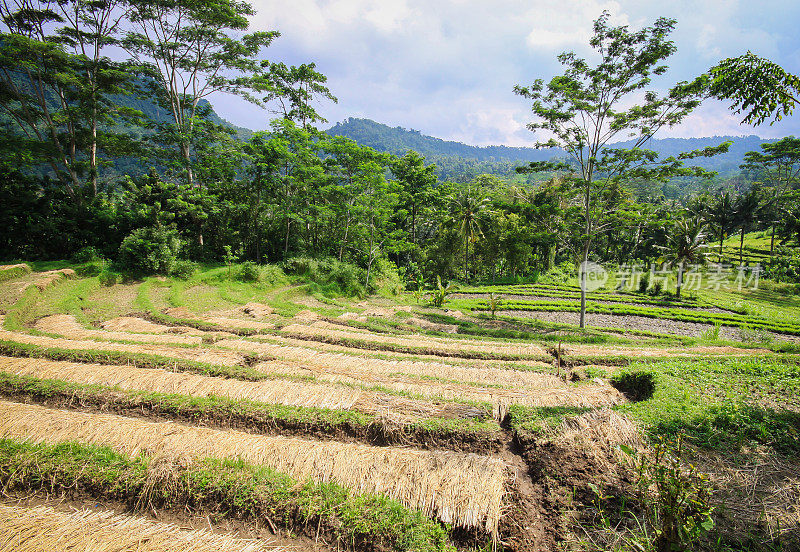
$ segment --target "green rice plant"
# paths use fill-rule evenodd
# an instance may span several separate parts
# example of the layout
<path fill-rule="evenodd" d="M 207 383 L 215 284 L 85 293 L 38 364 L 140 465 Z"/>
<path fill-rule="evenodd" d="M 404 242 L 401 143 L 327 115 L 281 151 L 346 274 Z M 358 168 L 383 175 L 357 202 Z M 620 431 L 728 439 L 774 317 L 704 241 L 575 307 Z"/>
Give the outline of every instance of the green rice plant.
<path fill-rule="evenodd" d="M 451 281 L 447 285 L 443 285 L 440 276 L 437 276 L 437 288 L 433 290 L 430 302 L 431 305 L 437 308 L 441 308 L 447 300 L 447 297 L 454 291 L 455 287 Z"/>
<path fill-rule="evenodd" d="M 718 320 L 714 324 L 713 328 L 706 330 L 701 333 L 701 339 L 705 341 L 718 341 L 720 336 L 721 324 Z"/>
<path fill-rule="evenodd" d="M 496 311 L 501 308 L 504 300 L 502 296 L 497 296 L 491 291 L 487 303 L 490 311 L 492 319 L 496 319 Z"/>

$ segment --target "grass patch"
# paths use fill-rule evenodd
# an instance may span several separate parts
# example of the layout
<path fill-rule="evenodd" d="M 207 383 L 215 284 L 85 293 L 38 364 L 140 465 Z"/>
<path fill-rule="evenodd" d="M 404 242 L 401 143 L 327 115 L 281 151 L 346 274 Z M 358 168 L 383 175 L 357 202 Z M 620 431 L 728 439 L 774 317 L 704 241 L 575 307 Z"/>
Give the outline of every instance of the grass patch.
<path fill-rule="evenodd" d="M 31 273 L 32 271 L 29 265 L 25 264 L 20 264 L 0 271 L 0 282 L 3 282 L 26 275 Z"/>
<path fill-rule="evenodd" d="M 797 397 L 800 390 L 800 366 L 781 358 L 748 358 L 744 359 L 700 359 L 692 361 L 681 360 L 637 363 L 626 371 L 644 370 L 654 373 L 655 389 L 651 399 L 616 407 L 640 422 L 651 435 L 674 438 L 683 433 L 696 446 L 727 451 L 737 451 L 746 446 L 767 446 L 786 454 L 800 454 L 800 415 L 797 404 Z"/>

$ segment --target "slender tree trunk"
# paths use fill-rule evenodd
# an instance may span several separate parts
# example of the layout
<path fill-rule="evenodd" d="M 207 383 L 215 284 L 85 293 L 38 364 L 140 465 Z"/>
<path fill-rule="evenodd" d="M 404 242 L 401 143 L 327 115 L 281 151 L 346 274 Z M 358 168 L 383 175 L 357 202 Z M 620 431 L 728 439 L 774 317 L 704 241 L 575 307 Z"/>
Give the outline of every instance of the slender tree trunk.
<path fill-rule="evenodd" d="M 771 258 L 774 254 L 775 236 L 776 230 L 776 226 L 774 223 L 772 226 L 771 233 L 770 254 Z"/>
<path fill-rule="evenodd" d="M 722 255 L 724 237 L 724 233 L 721 229 L 720 241 L 719 246 L 719 263 L 721 264 L 723 261 L 723 253 Z"/>
<path fill-rule="evenodd" d="M 187 182 L 190 187 L 194 185 L 194 178 L 191 161 L 191 157 L 189 145 L 188 143 L 181 143 L 181 151 L 184 161 L 187 173 Z"/>
<path fill-rule="evenodd" d="M 97 169 L 97 111 L 96 104 L 93 104 L 92 109 L 91 132 L 90 161 L 90 176 L 93 196 L 97 196 L 97 182 L 98 178 Z M 92 102 L 96 102 L 95 98 Z"/>
<path fill-rule="evenodd" d="M 591 183 L 588 177 L 585 183 L 585 206 L 586 232 L 582 258 L 582 263 L 580 273 L 580 280 L 581 298 L 579 328 L 585 328 L 586 324 L 586 269 L 588 262 L 588 258 L 591 239 L 591 220 L 590 199 L 591 201 L 590 191 Z"/>
<path fill-rule="evenodd" d="M 580 317 L 579 324 L 580 328 L 586 328 L 586 269 L 588 262 L 588 257 L 590 245 L 590 240 L 588 234 L 583 247 L 582 263 L 580 273 L 580 287 L 581 291 L 580 312 Z"/>
<path fill-rule="evenodd" d="M 740 242 L 739 261 L 739 265 L 742 266 L 743 264 L 743 244 L 745 232 L 745 226 L 743 225 L 741 229 L 740 236 Z"/>
<path fill-rule="evenodd" d="M 288 252 L 290 233 L 291 221 L 291 217 L 290 219 L 287 215 L 287 221 L 285 238 L 284 255 L 284 260 L 287 258 Z"/>
<path fill-rule="evenodd" d="M 681 298 L 681 291 L 683 283 L 683 262 L 680 262 L 678 268 L 677 280 L 676 289 L 676 298 L 679 299 Z"/>
<path fill-rule="evenodd" d="M 464 263 L 465 283 L 469 282 L 468 281 L 468 261 L 469 245 L 469 241 L 468 234 L 469 233 L 465 232 L 465 252 Z"/>

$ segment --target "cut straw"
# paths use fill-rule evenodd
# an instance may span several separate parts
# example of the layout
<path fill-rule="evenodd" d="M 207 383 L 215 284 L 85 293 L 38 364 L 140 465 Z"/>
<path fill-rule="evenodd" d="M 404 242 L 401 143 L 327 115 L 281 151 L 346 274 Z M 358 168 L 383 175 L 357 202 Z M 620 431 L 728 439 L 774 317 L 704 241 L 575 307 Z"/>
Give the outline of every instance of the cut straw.
<path fill-rule="evenodd" d="M 45 506 L 29 508 L 18 506 L 0 505 L 0 552 L 209 552 L 284 552 L 290 549 L 250 539 L 240 539 L 225 535 L 215 534 L 208 530 L 183 530 L 172 524 L 153 521 L 138 517 L 116 514 L 111 511 L 95 512 L 84 510 L 68 513 Z"/>
<path fill-rule="evenodd" d="M 294 438 L 255 435 L 233 430 L 226 431 L 182 425 L 169 422 L 150 422 L 113 415 L 58 410 L 37 406 L 0 401 L 0 436 L 49 443 L 76 442 L 109 447 L 128 455 L 144 454 L 160 457 L 240 459 L 250 464 L 267 466 L 300 480 L 310 479 L 318 483 L 335 482 L 359 494 L 379 494 L 397 500 L 407 507 L 420 510 L 426 515 L 464 528 L 482 528 L 493 535 L 497 533 L 506 476 L 505 464 L 500 460 L 476 454 L 441 451 L 426 451 L 395 447 L 377 447 L 352 443 L 324 442 Z"/>

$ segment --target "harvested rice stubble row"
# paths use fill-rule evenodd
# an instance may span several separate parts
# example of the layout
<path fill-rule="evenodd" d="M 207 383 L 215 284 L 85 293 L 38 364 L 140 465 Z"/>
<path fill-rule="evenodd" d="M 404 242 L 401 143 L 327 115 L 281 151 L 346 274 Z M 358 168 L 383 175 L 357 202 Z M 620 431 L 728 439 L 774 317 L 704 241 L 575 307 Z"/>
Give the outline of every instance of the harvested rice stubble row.
<path fill-rule="evenodd" d="M 29 508 L 18 506 L 0 505 L 0 552 L 53 552 L 70 551 L 93 552 L 284 552 L 290 549 L 250 539 L 239 539 L 224 535 L 215 534 L 208 530 L 183 530 L 171 524 L 152 521 L 139 517 L 116 514 L 110 511 L 98 512 L 83 510 L 67 513 L 45 506 Z"/>
<path fill-rule="evenodd" d="M 474 454 L 373 446 L 272 436 L 259 436 L 231 430 L 227 431 L 189 426 L 168 422 L 155 423 L 112 415 L 59 410 L 37 406 L 0 401 L 0 436 L 49 443 L 76 442 L 111 447 L 121 453 L 131 455 L 144 454 L 168 458 L 176 457 L 238 459 L 254 465 L 264 465 L 300 480 L 310 479 L 318 483 L 333 481 L 360 494 L 381 494 L 398 501 L 410 508 L 418 509 L 428 516 L 460 527 L 485 529 L 488 533 L 497 534 L 507 469 L 501 460 Z"/>
<path fill-rule="evenodd" d="M 566 383 L 555 375 L 538 373 L 530 371 L 499 368 L 476 369 L 441 363 L 382 359 L 325 352 L 317 350 L 260 343 L 244 340 L 227 339 L 216 342 L 218 346 L 243 352 L 270 355 L 282 360 L 261 362 L 253 366 L 260 372 L 277 374 L 310 375 L 321 381 L 378 387 L 434 399 L 489 402 L 496 405 L 518 404 L 532 406 L 610 406 L 626 401 L 622 395 L 608 384 L 585 384 L 574 386 Z"/>
<path fill-rule="evenodd" d="M 7 330 L 2 327 L 4 320 L 4 315 L 0 315 L 0 339 L 5 339 L 19 343 L 49 348 L 57 348 L 92 351 L 104 351 L 139 354 L 147 354 L 226 366 L 233 366 L 242 362 L 242 356 L 231 351 L 215 350 L 199 347 L 194 348 L 161 346 L 146 344 L 137 344 L 113 343 L 89 340 L 76 340 L 35 335 Z"/>
<path fill-rule="evenodd" d="M 97 384 L 127 390 L 147 391 L 164 394 L 176 394 L 197 397 L 219 396 L 234 400 L 248 400 L 270 404 L 358 411 L 382 416 L 396 422 L 407 423 L 423 417 L 457 417 L 460 409 L 448 404 L 438 404 L 335 385 L 277 380 L 253 382 L 204 376 L 182 372 L 173 372 L 155 368 L 142 368 L 11 357 L 0 356 L 0 371 L 13 375 L 58 380 L 74 383 L 92 385 Z"/>
<path fill-rule="evenodd" d="M 367 354 L 356 355 L 326 351 L 312 347 L 292 346 L 238 339 L 223 339 L 214 344 L 219 347 L 247 353 L 265 354 L 284 361 L 323 367 L 332 371 L 343 370 L 349 373 L 361 373 L 373 375 L 385 375 L 404 374 L 431 377 L 454 381 L 494 385 L 504 385 L 519 388 L 564 388 L 564 382 L 555 375 L 527 370 L 519 370 L 486 366 L 475 368 L 434 361 L 416 361 L 401 359 L 394 360 L 372 357 Z"/>
<path fill-rule="evenodd" d="M 417 348 L 424 348 L 437 349 L 450 352 L 497 354 L 527 356 L 547 356 L 547 352 L 537 345 L 529 344 L 515 344 L 501 341 L 465 340 L 454 338 L 453 339 L 419 335 L 407 336 L 408 337 L 350 331 L 343 329 L 335 329 L 325 326 L 319 327 L 313 322 L 311 325 L 291 324 L 283 327 L 281 332 L 286 335 L 304 337 L 327 337 L 349 339 Z"/>
<path fill-rule="evenodd" d="M 35 328 L 43 332 L 61 335 L 67 338 L 83 340 L 90 339 L 96 339 L 112 341 L 130 341 L 155 344 L 167 344 L 198 345 L 202 344 L 202 336 L 143 334 L 119 331 L 95 330 L 84 328 L 73 315 L 59 314 L 43 317 L 36 322 Z"/>

